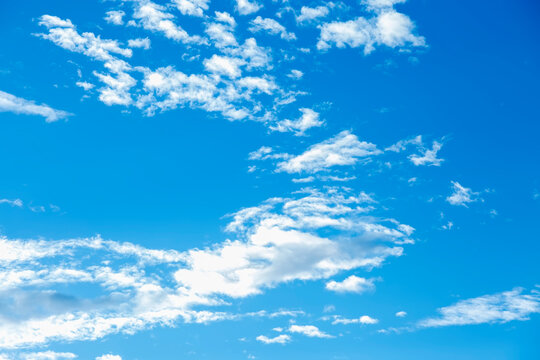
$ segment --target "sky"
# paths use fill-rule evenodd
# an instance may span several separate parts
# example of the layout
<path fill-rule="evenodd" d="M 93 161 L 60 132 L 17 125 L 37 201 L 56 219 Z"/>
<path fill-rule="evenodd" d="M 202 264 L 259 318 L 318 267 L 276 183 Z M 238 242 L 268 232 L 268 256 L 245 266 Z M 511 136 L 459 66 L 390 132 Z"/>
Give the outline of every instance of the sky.
<path fill-rule="evenodd" d="M 293 359 L 540 359 L 540 165 L 538 88 L 540 51 L 539 4 L 531 0 L 462 2 L 414 0 L 305 1 L 288 0 L 143 0 L 45 1 L 2 1 L 0 8 L 0 169 L 0 360 Z"/>

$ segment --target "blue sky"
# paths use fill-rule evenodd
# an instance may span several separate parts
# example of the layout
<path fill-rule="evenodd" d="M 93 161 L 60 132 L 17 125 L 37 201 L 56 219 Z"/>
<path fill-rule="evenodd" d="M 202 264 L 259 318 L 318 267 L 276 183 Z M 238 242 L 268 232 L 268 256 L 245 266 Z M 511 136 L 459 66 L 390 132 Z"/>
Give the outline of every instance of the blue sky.
<path fill-rule="evenodd" d="M 175 359 L 539 359 L 540 310 L 539 228 L 540 196 L 538 78 L 539 47 L 538 5 L 531 1 L 428 2 L 423 0 L 299 1 L 212 0 L 48 1 L 4 1 L 0 7 L 3 50 L 0 54 L 0 168 L 0 359 L 94 359 L 98 360 Z"/>

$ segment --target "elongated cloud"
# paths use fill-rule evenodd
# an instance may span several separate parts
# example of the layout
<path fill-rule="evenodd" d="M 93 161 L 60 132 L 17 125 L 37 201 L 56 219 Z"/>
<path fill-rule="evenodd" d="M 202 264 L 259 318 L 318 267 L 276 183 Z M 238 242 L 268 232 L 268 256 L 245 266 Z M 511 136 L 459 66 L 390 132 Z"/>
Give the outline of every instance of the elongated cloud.
<path fill-rule="evenodd" d="M 33 101 L 24 99 L 8 93 L 6 92 L 0 91 L 0 112 L 11 112 L 16 114 L 37 115 L 45 118 L 45 122 L 53 122 L 64 119 L 66 119 L 73 114 L 71 114 L 65 111 L 55 109 L 45 104 L 38 105 Z"/>
<path fill-rule="evenodd" d="M 289 332 L 294 333 L 298 333 L 304 335 L 308 337 L 325 338 L 332 338 L 333 336 L 322 331 L 317 327 L 313 325 L 291 325 L 288 330 Z"/>
<path fill-rule="evenodd" d="M 304 153 L 292 157 L 277 164 L 277 171 L 291 173 L 316 173 L 335 166 L 353 165 L 360 161 L 360 159 L 380 154 L 382 153 L 374 144 L 359 140 L 357 136 L 348 131 L 344 131 L 325 141 L 308 148 Z"/>
<path fill-rule="evenodd" d="M 418 326 L 423 328 L 448 326 L 471 325 L 487 323 L 505 323 L 511 321 L 521 321 L 528 320 L 531 314 L 540 313 L 540 296 L 539 292 L 535 290 L 529 294 L 523 294 L 523 288 L 517 288 L 508 291 L 491 295 L 486 295 L 475 298 L 460 301 L 452 305 L 438 309 L 440 316 L 426 319 L 419 322 Z"/>

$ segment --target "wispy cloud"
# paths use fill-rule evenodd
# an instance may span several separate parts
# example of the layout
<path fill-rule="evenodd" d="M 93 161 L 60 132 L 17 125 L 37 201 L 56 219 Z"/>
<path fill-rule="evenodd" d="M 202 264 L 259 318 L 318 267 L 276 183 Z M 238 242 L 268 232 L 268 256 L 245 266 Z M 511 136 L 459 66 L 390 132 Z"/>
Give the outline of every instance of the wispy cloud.
<path fill-rule="evenodd" d="M 446 198 L 446 201 L 452 205 L 468 207 L 467 204 L 481 200 L 479 197 L 479 193 L 473 191 L 469 188 L 464 187 L 459 183 L 455 181 L 451 181 L 452 185 L 453 193 Z"/>
<path fill-rule="evenodd" d="M 450 306 L 438 309 L 439 317 L 428 318 L 423 320 L 418 323 L 418 327 L 423 328 L 462 325 L 469 325 L 489 323 L 504 323 L 517 320 L 521 321 L 528 320 L 530 315 L 536 313 L 540 313 L 540 294 L 535 290 L 529 294 L 523 294 L 523 288 L 517 288 L 512 290 L 491 295 L 486 295 L 470 299 L 462 300 Z"/>
<path fill-rule="evenodd" d="M 37 115 L 45 118 L 45 122 L 53 122 L 64 119 L 66 119 L 73 114 L 71 114 L 65 111 L 55 109 L 45 104 L 38 105 L 34 101 L 21 98 L 6 92 L 0 91 L 0 112 L 11 112 L 16 114 Z"/>

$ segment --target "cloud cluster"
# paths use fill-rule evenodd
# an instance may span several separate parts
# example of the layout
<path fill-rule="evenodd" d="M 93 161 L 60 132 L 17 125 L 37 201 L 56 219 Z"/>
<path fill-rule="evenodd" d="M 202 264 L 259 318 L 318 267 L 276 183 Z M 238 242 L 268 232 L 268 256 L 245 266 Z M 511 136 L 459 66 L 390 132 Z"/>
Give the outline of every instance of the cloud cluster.
<path fill-rule="evenodd" d="M 408 238 L 395 221 L 382 220 L 367 214 L 373 209 L 364 205 L 374 203 L 367 195 L 340 188 L 329 188 L 324 191 L 309 189 L 290 198 L 273 198 L 255 207 L 243 209 L 232 215 L 226 230 L 236 238 L 215 244 L 211 247 L 184 251 L 148 249 L 138 245 L 94 238 L 49 241 L 0 238 L 0 300 L 5 304 L 0 314 L 0 348 L 13 349 L 58 341 L 95 340 L 113 333 L 131 333 L 154 326 L 172 326 L 179 320 L 187 322 L 208 322 L 248 316 L 297 316 L 298 312 L 284 311 L 276 313 L 261 312 L 239 315 L 200 309 L 228 303 L 228 299 L 255 295 L 286 282 L 327 279 L 343 271 L 381 266 L 387 257 L 402 255 L 401 243 Z M 77 298 L 68 292 L 72 286 L 101 288 L 99 297 Z M 317 337 L 316 332 L 310 327 L 291 327 L 290 331 Z"/>

